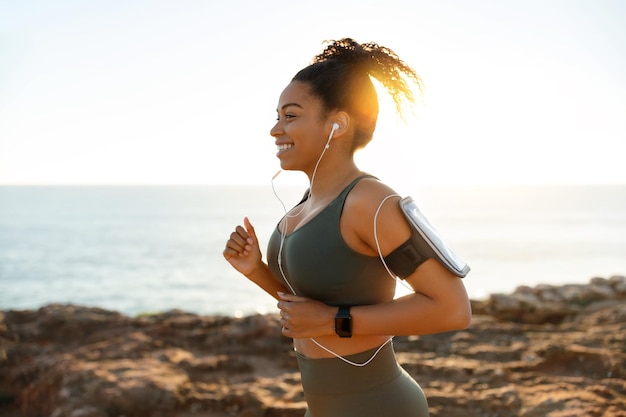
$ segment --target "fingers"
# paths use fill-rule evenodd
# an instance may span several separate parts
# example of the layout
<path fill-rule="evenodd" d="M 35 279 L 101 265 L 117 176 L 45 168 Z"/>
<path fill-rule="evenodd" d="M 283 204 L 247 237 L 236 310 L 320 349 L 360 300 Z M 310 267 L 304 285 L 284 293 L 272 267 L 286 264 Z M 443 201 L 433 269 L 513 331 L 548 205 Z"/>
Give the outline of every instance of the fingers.
<path fill-rule="evenodd" d="M 280 324 L 284 327 L 288 327 L 289 321 L 290 321 L 290 317 L 288 313 L 283 311 L 281 311 L 280 314 L 280 321 L 279 319 Z"/>
<path fill-rule="evenodd" d="M 302 322 L 302 311 L 297 308 L 303 305 L 302 303 L 308 301 L 308 298 L 287 293 L 277 292 L 280 299 L 277 304 L 280 315 L 279 323 L 281 326 L 281 331 L 284 336 L 289 337 L 301 337 L 303 323 Z"/>
<path fill-rule="evenodd" d="M 246 230 L 251 238 L 256 241 L 257 240 L 257 236 L 256 235 L 255 230 L 248 217 L 244 217 L 244 225 Z"/>
<path fill-rule="evenodd" d="M 278 292 L 277 293 L 280 299 L 289 302 L 302 302 L 308 300 L 308 298 L 288 293 Z M 280 301 L 279 303 L 279 309 L 280 307 Z"/>
<path fill-rule="evenodd" d="M 248 231 L 249 229 L 254 234 L 254 229 L 247 218 L 244 221 L 246 228 L 241 226 L 237 226 L 234 232 L 232 232 L 227 242 L 223 254 L 226 259 L 230 259 L 234 255 L 245 256 L 253 249 L 254 242 L 256 241 L 256 236 L 252 237 Z"/>
<path fill-rule="evenodd" d="M 243 227 L 237 226 L 234 232 L 231 233 L 229 243 L 232 242 L 233 244 L 243 248 L 251 243 L 251 239 L 248 234 Z"/>
<path fill-rule="evenodd" d="M 280 292 L 277 293 L 280 299 L 277 304 L 282 316 L 288 313 L 293 310 L 292 309 L 297 307 L 296 303 L 304 303 L 311 300 L 309 298 L 292 294 Z"/>
<path fill-rule="evenodd" d="M 277 307 L 279 308 L 279 312 L 280 316 L 279 323 L 281 326 L 281 331 L 284 336 L 290 336 L 290 321 L 289 323 L 290 317 L 289 313 L 290 307 L 290 302 L 286 300 L 290 294 L 279 292 L 277 293 L 280 299 L 282 300 L 277 303 Z"/>
<path fill-rule="evenodd" d="M 281 327 L 281 333 L 285 336 L 290 337 L 294 336 L 292 335 L 292 331 L 291 329 L 292 325 L 290 322 L 291 317 L 290 316 L 285 310 L 281 310 L 280 312 L 280 316 L 279 323 Z"/>
<path fill-rule="evenodd" d="M 334 335 L 334 319 L 336 312 L 336 307 L 332 307 L 314 299 L 296 295 L 278 292 L 279 301 L 277 303 L 280 315 L 279 322 L 282 328 L 282 334 L 287 337 L 296 338 L 301 338 Z"/>

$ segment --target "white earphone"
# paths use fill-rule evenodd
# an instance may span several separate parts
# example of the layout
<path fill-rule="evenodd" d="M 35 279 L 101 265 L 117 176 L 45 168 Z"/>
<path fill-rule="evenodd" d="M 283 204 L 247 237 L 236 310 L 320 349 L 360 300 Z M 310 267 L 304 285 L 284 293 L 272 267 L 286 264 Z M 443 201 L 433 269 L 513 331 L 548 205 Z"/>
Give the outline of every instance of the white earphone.
<path fill-rule="evenodd" d="M 340 126 L 339 125 L 336 121 L 332 126 L 327 143 L 325 147 L 325 149 L 329 149 L 331 140 L 335 131 L 335 130 L 339 129 Z"/>

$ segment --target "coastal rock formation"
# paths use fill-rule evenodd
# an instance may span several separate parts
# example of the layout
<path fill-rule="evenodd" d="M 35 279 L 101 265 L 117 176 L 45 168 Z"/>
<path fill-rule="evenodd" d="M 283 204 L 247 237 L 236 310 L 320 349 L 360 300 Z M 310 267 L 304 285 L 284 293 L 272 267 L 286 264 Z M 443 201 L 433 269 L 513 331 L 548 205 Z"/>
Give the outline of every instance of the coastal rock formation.
<path fill-rule="evenodd" d="M 473 303 L 474 314 L 487 314 L 502 320 L 535 324 L 559 323 L 566 318 L 584 312 L 596 310 L 626 298 L 626 282 L 622 276 L 615 276 L 608 279 L 597 277 L 592 279 L 588 285 L 573 284 L 561 286 L 541 285 L 533 288 L 525 286 L 519 287 L 511 294 L 494 294 L 485 302 Z"/>
<path fill-rule="evenodd" d="M 112 311 L 69 305 L 49 305 L 35 311 L 5 311 L 0 314 L 0 416 L 105 417 L 134 416 L 175 417 L 303 417 L 305 405 L 291 341 L 280 334 L 277 315 L 255 315 L 242 318 L 194 315 L 179 310 L 132 318 Z M 468 330 L 434 335 L 394 338 L 394 345 L 402 366 L 418 380 L 428 396 L 432 417 L 509 417 L 626 416 L 626 278 L 622 277 L 595 278 L 587 285 L 521 287 L 511 294 L 495 294 L 483 301 L 473 301 L 474 317 Z"/>

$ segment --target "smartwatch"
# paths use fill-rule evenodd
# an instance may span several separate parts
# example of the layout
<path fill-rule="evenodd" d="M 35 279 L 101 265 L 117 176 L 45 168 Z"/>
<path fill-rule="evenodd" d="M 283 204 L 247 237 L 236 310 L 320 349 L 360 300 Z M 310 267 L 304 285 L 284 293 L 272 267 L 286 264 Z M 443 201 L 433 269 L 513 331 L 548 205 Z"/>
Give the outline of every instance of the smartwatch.
<path fill-rule="evenodd" d="M 350 306 L 340 306 L 336 315 L 335 320 L 335 331 L 338 336 L 342 338 L 348 338 L 352 337 L 352 318 L 350 314 Z"/>

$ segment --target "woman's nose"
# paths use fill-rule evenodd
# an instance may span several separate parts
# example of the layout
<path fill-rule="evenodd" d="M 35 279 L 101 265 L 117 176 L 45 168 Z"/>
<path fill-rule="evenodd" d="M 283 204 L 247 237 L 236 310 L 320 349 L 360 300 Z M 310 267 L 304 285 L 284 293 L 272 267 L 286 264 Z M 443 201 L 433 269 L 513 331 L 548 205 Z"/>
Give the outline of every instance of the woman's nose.
<path fill-rule="evenodd" d="M 273 137 L 277 137 L 283 134 L 284 132 L 280 121 L 277 121 L 274 126 L 270 129 L 270 135 Z"/>

